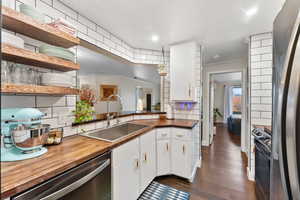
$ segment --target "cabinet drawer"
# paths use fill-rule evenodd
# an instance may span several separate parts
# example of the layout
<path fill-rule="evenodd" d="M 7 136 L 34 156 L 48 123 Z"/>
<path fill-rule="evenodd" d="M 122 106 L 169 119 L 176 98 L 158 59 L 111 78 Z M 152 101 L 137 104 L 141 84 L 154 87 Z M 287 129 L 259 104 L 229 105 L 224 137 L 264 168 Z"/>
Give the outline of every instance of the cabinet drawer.
<path fill-rule="evenodd" d="M 170 137 L 170 128 L 159 128 L 161 129 L 157 129 L 157 140 L 165 139 L 169 139 Z"/>
<path fill-rule="evenodd" d="M 182 140 L 191 140 L 192 138 L 192 131 L 191 129 L 177 128 L 173 128 L 172 133 L 172 138 Z"/>

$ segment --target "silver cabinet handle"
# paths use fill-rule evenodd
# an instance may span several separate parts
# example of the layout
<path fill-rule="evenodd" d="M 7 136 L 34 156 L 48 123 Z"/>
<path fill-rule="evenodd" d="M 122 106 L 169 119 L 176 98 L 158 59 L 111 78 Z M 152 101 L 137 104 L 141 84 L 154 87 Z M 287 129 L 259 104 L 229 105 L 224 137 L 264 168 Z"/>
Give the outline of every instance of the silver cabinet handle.
<path fill-rule="evenodd" d="M 45 197 L 41 198 L 41 200 L 56 200 L 73 191 L 81 186 L 92 179 L 93 178 L 106 168 L 110 163 L 110 159 L 107 159 L 104 163 L 93 171 L 82 178 L 69 185 L 64 188 L 53 193 L 52 194 Z"/>

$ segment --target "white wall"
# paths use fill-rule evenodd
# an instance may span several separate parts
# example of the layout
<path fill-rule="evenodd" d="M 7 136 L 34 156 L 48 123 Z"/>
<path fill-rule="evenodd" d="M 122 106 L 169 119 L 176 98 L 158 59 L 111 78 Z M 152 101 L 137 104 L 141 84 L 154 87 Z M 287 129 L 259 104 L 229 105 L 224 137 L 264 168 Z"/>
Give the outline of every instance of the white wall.
<path fill-rule="evenodd" d="M 247 80 L 247 60 L 231 60 L 231 61 L 216 63 L 207 64 L 204 68 L 203 71 L 203 134 L 202 145 L 207 146 L 209 145 L 209 139 L 210 135 L 209 124 L 210 124 L 209 119 L 209 90 L 210 76 L 213 74 L 217 73 L 238 72 L 242 72 L 242 85 L 243 91 L 248 91 L 247 90 Z M 242 120 L 241 141 L 241 145 L 242 151 L 247 152 L 248 148 L 247 149 L 248 145 L 247 138 L 249 138 L 245 136 L 246 130 L 245 132 L 246 126 L 246 120 Z M 244 92 L 243 95 L 242 99 L 243 97 L 244 106 L 242 112 L 242 117 L 243 119 L 247 119 L 246 112 L 246 100 L 245 95 L 248 95 Z"/>
<path fill-rule="evenodd" d="M 112 75 L 90 74 L 88 75 L 79 75 L 80 85 L 88 84 L 95 90 L 97 98 L 99 97 L 100 89 L 100 84 L 117 85 L 118 87 L 118 94 L 122 97 L 123 105 L 123 111 L 136 111 L 136 87 L 139 86 L 143 88 L 151 88 L 153 93 L 152 100 L 152 105 L 154 105 L 160 101 L 160 85 L 135 79 L 128 78 L 128 77 Z M 96 113 L 103 113 L 107 112 L 107 101 L 102 101 L 95 104 Z M 112 102 L 110 107 L 113 112 L 119 111 L 119 101 L 115 102 Z"/>
<path fill-rule="evenodd" d="M 214 87 L 214 108 L 218 108 L 219 112 L 224 116 L 224 85 L 223 83 L 215 82 Z M 221 117 L 217 115 L 217 122 L 219 122 L 223 123 L 224 121 L 223 117 Z"/>
<path fill-rule="evenodd" d="M 273 68 L 272 60 L 273 36 L 271 32 L 267 33 L 263 33 L 250 36 L 249 55 L 249 69 L 250 95 L 250 100 L 249 98 L 251 112 L 250 114 L 249 129 L 249 133 L 253 129 L 252 125 L 271 125 L 272 117 L 272 66 Z M 248 168 L 248 176 L 250 180 L 254 180 L 255 166 L 254 141 L 253 135 L 251 138 L 251 153 L 249 157 L 250 164 Z"/>

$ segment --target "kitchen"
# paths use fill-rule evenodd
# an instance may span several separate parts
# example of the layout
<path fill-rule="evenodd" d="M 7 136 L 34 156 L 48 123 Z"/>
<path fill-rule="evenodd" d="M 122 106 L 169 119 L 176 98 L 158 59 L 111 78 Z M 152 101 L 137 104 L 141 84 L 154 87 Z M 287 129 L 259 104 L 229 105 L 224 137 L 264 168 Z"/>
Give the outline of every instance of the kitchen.
<path fill-rule="evenodd" d="M 186 20 L 191 20 L 191 24 L 199 24 L 191 18 L 205 1 L 194 1 L 184 5 L 178 2 L 174 3 L 161 20 L 161 24 L 174 23 L 174 27 L 159 25 L 159 16 L 154 15 L 154 11 L 161 3 L 137 2 L 128 5 L 120 1 L 102 2 L 92 1 L 88 3 L 69 0 L 2 0 L 1 52 L 1 199 L 115 199 L 227 199 L 299 199 L 299 164 L 293 159 L 299 155 L 297 126 L 281 126 L 280 118 L 285 118 L 286 109 L 290 113 L 285 119 L 290 123 L 299 118 L 297 88 L 279 85 L 283 60 L 276 56 L 283 58 L 290 40 L 287 59 L 291 64 L 286 73 L 290 74 L 290 70 L 297 72 L 299 64 L 297 42 L 299 35 L 299 2 L 295 0 L 263 2 L 253 9 L 248 1 L 233 0 L 231 5 L 240 10 L 247 6 L 251 8 L 240 14 L 232 13 L 230 17 L 245 15 L 245 21 L 241 20 L 239 25 L 250 29 L 242 32 L 234 47 L 224 43 L 214 50 L 214 44 L 194 35 L 204 31 L 190 27 Z M 212 184 L 213 172 L 209 164 L 215 157 L 206 153 L 216 146 L 220 133 L 211 140 L 208 128 L 210 114 L 207 110 L 207 72 L 225 71 L 236 65 L 243 66 L 243 84 L 249 88 L 242 98 L 251 105 L 242 110 L 243 118 L 241 147 L 237 148 L 236 154 L 245 156 L 246 166 L 239 169 L 245 171 L 245 190 L 235 189 L 233 177 L 227 177 L 228 186 L 224 188 L 224 182 Z M 270 142 L 270 138 L 264 134 L 272 128 L 272 154 L 266 165 L 259 157 L 257 141 Z M 281 133 L 286 135 L 289 149 L 277 142 Z M 288 10 L 292 25 L 281 26 Z M 149 26 L 138 27 L 132 19 L 150 22 Z M 272 107 L 272 102 L 281 105 L 285 97 L 290 107 Z M 218 38 L 212 26 L 207 26 L 210 38 Z M 173 14 L 183 5 L 182 19 Z M 178 29 L 176 20 L 190 31 Z M 297 81 L 296 77 L 287 75 L 286 81 Z M 115 20 L 110 14 L 112 8 L 118 13 Z M 277 116 L 274 110 L 283 109 L 282 116 Z M 218 2 L 211 2 L 207 6 L 212 9 Z M 158 12 L 169 6 L 164 2 Z M 154 27 L 160 28 L 160 34 L 155 33 Z M 235 50 L 221 51 L 226 46 Z M 285 36 L 280 35 L 282 29 L 287 30 Z M 227 55 L 233 61 L 225 63 Z M 256 25 L 258 19 L 265 27 Z M 227 30 L 227 37 L 235 34 Z M 282 180 L 275 179 L 282 174 Z M 178 32 L 170 33 L 167 29 Z M 169 17 L 174 16 L 175 22 Z"/>

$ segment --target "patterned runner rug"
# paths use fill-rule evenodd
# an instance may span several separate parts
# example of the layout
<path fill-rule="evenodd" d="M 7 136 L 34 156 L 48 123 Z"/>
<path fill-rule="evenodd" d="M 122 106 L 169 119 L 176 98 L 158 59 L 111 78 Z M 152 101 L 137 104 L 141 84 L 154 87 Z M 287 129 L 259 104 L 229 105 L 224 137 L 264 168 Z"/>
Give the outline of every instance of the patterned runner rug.
<path fill-rule="evenodd" d="M 165 185 L 161 184 L 157 182 L 153 181 L 146 189 L 139 198 L 138 200 L 189 200 L 190 198 L 190 194 L 186 192 L 181 191 Z"/>

